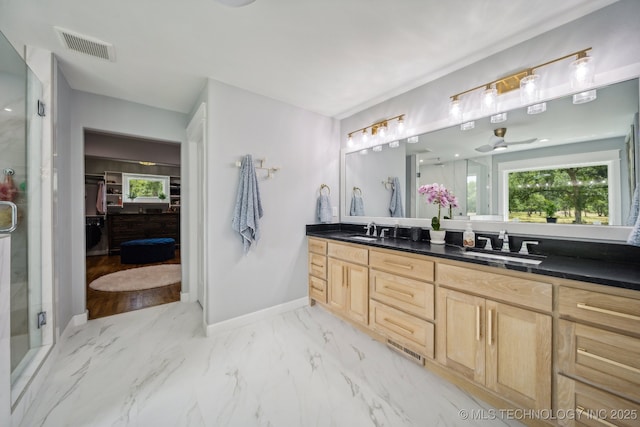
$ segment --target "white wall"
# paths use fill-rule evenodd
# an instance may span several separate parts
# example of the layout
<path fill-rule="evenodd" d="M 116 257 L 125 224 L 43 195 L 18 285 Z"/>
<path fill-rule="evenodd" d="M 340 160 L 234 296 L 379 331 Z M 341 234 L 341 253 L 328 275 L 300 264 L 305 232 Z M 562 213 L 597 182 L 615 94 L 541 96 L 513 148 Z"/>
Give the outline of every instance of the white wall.
<path fill-rule="evenodd" d="M 212 324 L 307 296 L 307 259 L 305 225 L 316 222 L 315 210 L 319 187 L 323 182 L 333 188 L 331 199 L 333 205 L 338 207 L 339 151 L 337 121 L 209 79 L 207 106 L 208 114 L 205 171 L 207 178 L 207 202 L 205 214 L 209 232 L 206 236 L 208 275 L 206 324 Z M 252 154 L 255 159 L 267 157 L 266 166 L 277 166 L 281 168 L 271 180 L 259 180 L 264 216 L 261 221 L 262 238 L 252 249 L 244 256 L 240 237 L 232 230 L 231 225 L 240 170 L 233 165 L 247 154 Z M 260 178 L 265 173 L 258 171 Z"/>
<path fill-rule="evenodd" d="M 85 275 L 84 198 L 77 196 L 84 194 L 84 130 L 88 129 L 144 138 L 172 141 L 183 143 L 186 138 L 185 130 L 188 117 L 184 114 L 79 91 L 73 91 L 71 99 L 70 120 L 70 137 L 68 141 L 59 141 L 61 145 L 67 143 L 70 156 L 70 180 L 68 188 L 60 188 L 59 195 L 70 194 L 68 213 L 66 220 L 71 233 L 70 249 L 64 253 L 69 259 L 60 261 L 71 264 L 71 283 L 60 283 L 60 294 L 71 295 L 71 315 L 79 315 L 85 313 L 86 308 Z"/>
<path fill-rule="evenodd" d="M 54 194 L 54 277 L 56 293 L 56 307 L 57 315 L 56 322 L 57 336 L 63 331 L 73 315 L 71 303 L 72 299 L 71 274 L 72 267 L 71 258 L 67 250 L 71 245 L 71 224 L 68 220 L 69 208 L 72 204 L 73 196 L 71 192 L 64 189 L 71 188 L 71 146 L 70 142 L 71 128 L 71 103 L 72 91 L 56 62 L 55 73 L 55 91 L 56 101 L 54 113 Z"/>
<path fill-rule="evenodd" d="M 346 147 L 347 133 L 376 122 L 382 117 L 390 117 L 400 114 L 406 114 L 406 126 L 412 134 L 419 134 L 450 126 L 448 115 L 448 100 L 452 95 L 496 79 L 515 71 L 589 47 L 593 48 L 592 55 L 597 59 L 595 85 L 607 84 L 640 76 L 640 29 L 637 18 L 640 14 L 640 2 L 633 0 L 622 0 L 617 3 L 489 57 L 420 87 L 388 100 L 342 120 L 340 124 L 340 141 Z M 556 236 L 560 232 L 580 238 L 625 241 L 630 229 L 623 227 L 604 227 L 600 230 L 571 225 L 561 231 L 562 226 L 533 230 L 525 224 L 509 225 L 515 231 L 545 235 L 551 232 Z M 566 63 L 562 62 L 543 70 L 545 74 L 541 97 L 547 99 L 567 95 L 571 93 L 566 71 Z M 500 108 L 506 110 L 520 107 L 519 93 L 502 95 L 505 99 Z M 402 224 L 428 226 L 427 221 L 413 220 L 403 220 Z M 465 115 L 464 120 L 480 117 L 479 110 L 474 110 Z M 487 232 L 504 228 L 504 224 L 487 224 Z"/>

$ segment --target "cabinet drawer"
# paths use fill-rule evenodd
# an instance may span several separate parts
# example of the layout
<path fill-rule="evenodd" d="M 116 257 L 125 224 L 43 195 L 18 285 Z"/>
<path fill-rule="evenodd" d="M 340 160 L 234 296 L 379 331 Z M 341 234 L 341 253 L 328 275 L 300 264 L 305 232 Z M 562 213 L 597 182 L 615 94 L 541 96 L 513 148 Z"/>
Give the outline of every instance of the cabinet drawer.
<path fill-rule="evenodd" d="M 434 281 L 434 264 L 432 261 L 406 256 L 371 250 L 369 255 L 370 267 L 425 281 Z"/>
<path fill-rule="evenodd" d="M 482 295 L 500 301 L 505 301 L 548 312 L 552 310 L 552 284 L 527 279 L 483 271 L 470 268 L 438 263 L 437 278 L 438 283 L 445 286 Z"/>
<path fill-rule="evenodd" d="M 434 286 L 431 284 L 411 279 L 380 271 L 371 270 L 370 275 L 370 297 L 379 301 L 420 317 L 433 320 L 434 318 Z"/>
<path fill-rule="evenodd" d="M 368 256 L 369 250 L 364 248 L 352 246 L 330 242 L 328 245 L 328 254 L 329 256 L 347 261 L 365 265 L 368 264 Z"/>
<path fill-rule="evenodd" d="M 565 320 L 559 320 L 559 327 L 560 344 L 559 353 L 559 367 L 562 372 L 574 376 L 578 376 L 633 400 L 640 401 L 640 339 L 607 331 Z"/>
<path fill-rule="evenodd" d="M 408 348 L 433 360 L 434 355 L 434 325 L 428 322 L 373 300 L 370 300 L 370 326 L 378 332 L 402 344 Z"/>
<path fill-rule="evenodd" d="M 322 255 L 326 255 L 327 246 L 327 242 L 325 241 L 320 240 L 311 238 L 309 238 L 308 243 L 308 251 Z"/>
<path fill-rule="evenodd" d="M 326 279 L 326 256 L 320 255 L 313 253 L 309 253 L 309 274 L 317 277 L 322 279 Z"/>
<path fill-rule="evenodd" d="M 326 281 L 313 276 L 309 276 L 309 294 L 310 298 L 314 299 L 315 301 L 327 304 L 327 285 Z"/>
<path fill-rule="evenodd" d="M 560 425 L 569 427 L 578 426 L 609 427 L 615 426 L 628 427 L 640 425 L 640 405 L 562 375 L 558 375 L 558 414 L 567 414 L 557 420 Z"/>
<path fill-rule="evenodd" d="M 561 286 L 559 290 L 559 311 L 561 316 L 568 317 L 635 333 L 637 334 L 640 329 L 640 300 L 572 288 Z"/>

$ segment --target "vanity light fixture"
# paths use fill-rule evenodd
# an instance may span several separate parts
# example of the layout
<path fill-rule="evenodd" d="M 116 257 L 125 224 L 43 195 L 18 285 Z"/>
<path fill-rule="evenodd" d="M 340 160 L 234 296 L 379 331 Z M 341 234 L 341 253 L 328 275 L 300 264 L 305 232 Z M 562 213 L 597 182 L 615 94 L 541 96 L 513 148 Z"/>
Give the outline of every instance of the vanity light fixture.
<path fill-rule="evenodd" d="M 391 142 L 390 141 L 389 146 L 391 148 L 398 148 L 400 144 L 398 140 L 396 140 Z"/>
<path fill-rule="evenodd" d="M 490 119 L 491 123 L 500 123 L 506 121 L 508 117 L 507 114 L 507 112 L 502 112 L 504 113 L 499 113 L 491 116 Z"/>
<path fill-rule="evenodd" d="M 407 143 L 411 144 L 418 143 L 419 141 L 419 137 L 417 136 L 412 136 L 408 138 L 407 139 Z"/>
<path fill-rule="evenodd" d="M 361 133 L 361 140 L 364 145 L 369 141 L 369 136 L 373 139 L 382 142 L 391 138 L 400 138 L 404 132 L 404 114 L 403 114 L 386 119 L 381 120 L 366 127 L 349 132 L 347 140 L 347 145 L 351 147 L 354 143 L 353 140 L 354 135 Z"/>
<path fill-rule="evenodd" d="M 375 145 L 372 149 L 372 151 L 377 152 L 381 152 L 382 150 L 382 146 L 380 145 L 376 146 Z"/>
<path fill-rule="evenodd" d="M 481 110 L 483 114 L 489 114 L 496 111 L 497 107 L 498 96 L 516 89 L 521 89 L 521 100 L 524 105 L 535 103 L 540 99 L 540 89 L 541 75 L 534 71 L 549 65 L 573 57 L 577 58 L 570 65 L 570 76 L 572 88 L 578 90 L 587 88 L 594 82 L 594 59 L 586 53 L 593 49 L 590 47 L 517 72 L 456 94 L 450 97 L 449 114 L 451 122 L 456 123 L 462 122 L 463 112 L 461 101 L 461 97 L 477 90 L 484 89 L 482 97 Z"/>
<path fill-rule="evenodd" d="M 546 111 L 546 102 L 541 102 L 543 103 L 534 104 L 527 107 L 527 114 L 533 115 L 536 114 L 542 113 Z"/>
<path fill-rule="evenodd" d="M 470 130 L 475 128 L 475 121 L 470 121 L 468 122 L 462 123 L 460 126 L 461 130 L 466 131 L 466 130 Z"/>
<path fill-rule="evenodd" d="M 593 90 L 590 90 L 574 94 L 573 97 L 573 104 L 581 104 L 590 102 L 596 99 L 597 97 L 597 92 L 595 89 L 591 89 Z"/>

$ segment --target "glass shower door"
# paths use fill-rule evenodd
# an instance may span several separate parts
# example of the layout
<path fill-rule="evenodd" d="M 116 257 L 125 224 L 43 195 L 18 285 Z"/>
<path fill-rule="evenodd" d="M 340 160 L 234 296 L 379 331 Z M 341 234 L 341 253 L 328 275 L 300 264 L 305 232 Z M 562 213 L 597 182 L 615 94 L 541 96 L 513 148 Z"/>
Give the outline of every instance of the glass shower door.
<path fill-rule="evenodd" d="M 11 240 L 10 265 L 10 350 L 11 382 L 14 386 L 42 342 L 42 333 L 38 319 L 42 308 L 41 263 L 41 223 L 39 214 L 41 210 L 41 191 L 40 178 L 42 127 L 38 101 L 42 95 L 42 85 L 6 39 L 0 34 L 0 229 L 1 234 L 10 234 Z"/>

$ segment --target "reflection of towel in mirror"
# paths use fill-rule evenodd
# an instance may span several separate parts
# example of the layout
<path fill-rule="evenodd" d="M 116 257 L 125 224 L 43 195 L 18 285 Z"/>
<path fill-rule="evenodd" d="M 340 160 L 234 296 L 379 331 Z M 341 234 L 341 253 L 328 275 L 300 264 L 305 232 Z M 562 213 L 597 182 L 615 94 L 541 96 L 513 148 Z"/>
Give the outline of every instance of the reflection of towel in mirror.
<path fill-rule="evenodd" d="M 398 177 L 394 177 L 393 180 L 392 190 L 390 204 L 389 208 L 391 217 L 404 217 L 404 212 L 402 202 L 402 198 L 400 188 L 400 182 Z"/>
<path fill-rule="evenodd" d="M 332 210 L 329 197 L 327 195 L 321 194 L 317 200 L 316 212 L 317 218 L 320 223 L 328 223 L 332 222 Z"/>
<path fill-rule="evenodd" d="M 96 204 L 96 211 L 98 214 L 102 214 L 106 213 L 106 199 L 105 184 L 102 180 L 98 184 L 98 188 Z"/>
<path fill-rule="evenodd" d="M 639 216 L 640 212 L 640 184 L 635 189 L 630 210 L 629 214 L 626 221 L 625 225 L 630 226 L 634 226 Z"/>
<path fill-rule="evenodd" d="M 233 219 L 232 222 L 232 228 L 241 235 L 243 243 L 243 247 L 245 254 L 249 251 L 251 244 L 258 241 L 260 237 L 260 232 L 259 219 L 263 216 L 263 212 L 257 178 L 253 162 L 251 155 L 246 155 L 242 162 Z"/>
<path fill-rule="evenodd" d="M 628 244 L 636 246 L 640 246 L 640 200 L 639 189 L 637 185 L 634 195 L 634 198 L 632 204 L 631 212 L 627 221 L 627 225 L 633 225 L 633 228 L 627 240 Z M 631 223 L 632 219 L 635 222 Z"/>
<path fill-rule="evenodd" d="M 351 201 L 350 211 L 350 215 L 353 216 L 363 216 L 365 215 L 364 211 L 364 207 L 363 198 L 359 195 L 353 194 Z"/>

